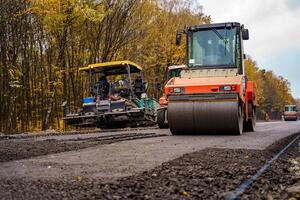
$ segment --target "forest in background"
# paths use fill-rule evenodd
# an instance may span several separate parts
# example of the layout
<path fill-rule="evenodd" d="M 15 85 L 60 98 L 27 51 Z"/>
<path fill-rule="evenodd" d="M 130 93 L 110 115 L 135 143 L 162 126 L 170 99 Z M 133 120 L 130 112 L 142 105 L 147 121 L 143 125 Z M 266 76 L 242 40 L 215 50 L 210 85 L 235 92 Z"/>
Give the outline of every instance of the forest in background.
<path fill-rule="evenodd" d="M 205 15 L 196 0 L 52 0 L 0 0 L 0 132 L 9 133 L 50 129 L 63 130 L 62 120 L 63 110 L 61 106 L 63 101 L 67 101 L 73 107 L 80 107 L 82 99 L 87 89 L 83 74 L 79 73 L 78 68 L 92 63 L 126 59 L 131 60 L 143 66 L 145 78 L 149 84 L 149 94 L 157 98 L 163 93 L 155 87 L 159 84 L 164 84 L 166 68 L 171 65 L 183 64 L 185 59 L 185 46 L 175 47 L 175 39 L 176 31 L 190 25 L 208 23 L 212 21 L 209 15 Z M 294 100 L 291 95 L 289 82 L 282 77 L 258 67 L 254 60 L 249 58 L 246 62 L 246 69 L 250 79 L 255 81 L 257 89 L 257 98 L 259 105 L 259 113 L 279 113 L 282 109 L 284 104 L 289 104 L 300 100 Z"/>

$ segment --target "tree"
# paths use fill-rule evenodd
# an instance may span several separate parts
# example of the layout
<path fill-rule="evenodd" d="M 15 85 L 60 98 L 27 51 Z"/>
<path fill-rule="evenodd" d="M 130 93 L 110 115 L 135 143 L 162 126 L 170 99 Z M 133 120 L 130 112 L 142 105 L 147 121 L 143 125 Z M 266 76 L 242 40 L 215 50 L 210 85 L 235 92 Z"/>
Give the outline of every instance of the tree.
<path fill-rule="evenodd" d="M 276 113 L 277 117 L 280 117 L 279 113 L 283 110 L 284 105 L 292 103 L 292 96 L 290 90 L 290 83 L 286 79 L 281 76 L 276 76 L 272 71 L 260 70 L 255 62 L 250 58 L 245 61 L 246 73 L 249 79 L 254 81 L 255 85 L 256 93 L 256 97 L 259 105 L 258 109 L 258 113 L 262 115 L 265 112 L 272 113 Z"/>
<path fill-rule="evenodd" d="M 66 100 L 74 112 L 82 105 L 82 97 L 87 96 L 86 77 L 79 72 L 78 68 L 92 63 L 128 59 L 136 62 L 143 66 L 145 77 L 149 84 L 149 94 L 158 98 L 162 93 L 156 89 L 157 84 L 164 85 L 167 66 L 185 63 L 185 45 L 175 46 L 175 38 L 177 30 L 182 30 L 186 26 L 207 23 L 211 22 L 210 16 L 204 15 L 201 7 L 196 0 L 91 0 L 2 0 L 0 6 L 0 132 L 20 132 L 38 130 L 50 128 L 55 129 L 62 129 L 62 112 L 61 103 Z M 264 111 L 279 110 L 282 105 L 291 102 L 291 98 L 288 81 L 282 77 L 275 76 L 273 72 L 260 70 L 254 61 L 250 59 L 246 61 L 246 68 L 250 79 L 255 80 L 260 110 Z"/>
<path fill-rule="evenodd" d="M 49 120 L 52 110 L 53 103 L 55 100 L 57 91 L 57 87 L 62 81 L 63 91 L 62 95 L 68 98 L 64 100 L 69 100 L 68 79 L 66 72 L 69 68 L 73 68 L 73 66 L 67 65 L 67 57 L 68 49 L 70 46 L 71 40 L 74 39 L 72 32 L 78 29 L 82 28 L 83 23 L 87 20 L 93 22 L 101 22 L 104 16 L 103 8 L 101 4 L 96 3 L 96 4 L 91 1 L 67 0 L 63 1 L 59 0 L 46 0 L 40 1 L 32 0 L 33 6 L 29 11 L 30 11 L 38 16 L 45 28 L 51 38 L 48 45 L 54 47 L 58 49 L 55 60 L 56 65 L 62 73 L 62 80 L 58 80 L 56 75 L 52 80 L 51 91 L 51 95 L 49 98 L 48 107 L 44 123 L 43 124 L 43 129 L 48 129 L 49 125 Z M 56 74 L 57 72 L 53 73 Z"/>

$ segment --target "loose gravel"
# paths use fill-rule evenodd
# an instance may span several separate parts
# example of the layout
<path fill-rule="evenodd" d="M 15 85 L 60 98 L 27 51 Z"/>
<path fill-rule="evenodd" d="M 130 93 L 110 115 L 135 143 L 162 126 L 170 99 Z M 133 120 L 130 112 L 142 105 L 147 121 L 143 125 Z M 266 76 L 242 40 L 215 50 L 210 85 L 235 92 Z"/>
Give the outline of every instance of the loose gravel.
<path fill-rule="evenodd" d="M 231 149 L 208 149 L 184 155 L 181 157 L 163 164 L 155 169 L 131 176 L 123 178 L 113 182 L 106 182 L 96 179 L 88 179 L 78 176 L 71 179 L 62 178 L 55 180 L 29 180 L 17 178 L 13 179 L 5 179 L 0 177 L 0 198 L 3 199 L 224 199 L 229 193 L 233 191 L 246 179 L 254 175 L 259 168 L 269 159 L 295 137 L 295 134 L 274 144 L 265 150 L 261 151 L 257 150 Z M 289 170 L 294 165 L 289 160 L 299 157 L 298 141 L 293 145 L 279 159 L 275 161 L 267 171 L 249 188 L 246 191 L 240 198 L 243 199 L 287 199 L 293 196 L 287 190 L 295 184 L 295 175 L 293 171 Z"/>
<path fill-rule="evenodd" d="M 103 144 L 109 144 L 127 140 L 139 139 L 151 137 L 158 137 L 165 136 L 164 134 L 146 133 L 127 133 L 123 134 L 115 135 L 108 136 L 110 135 L 104 136 L 100 135 L 96 137 L 83 138 L 79 138 L 63 140 L 49 139 L 39 141 L 31 138 L 27 139 L 2 140 L 0 140 L 0 163 L 15 160 L 30 158 L 38 156 L 70 151 L 76 151 L 81 149 Z"/>
<path fill-rule="evenodd" d="M 9 161 L 22 159 L 34 157 L 44 155 L 63 152 L 67 151 L 78 150 L 80 149 L 89 147 L 93 145 L 92 143 L 86 142 L 79 143 L 79 144 L 75 142 L 72 143 L 64 141 L 59 141 L 52 139 L 50 140 L 39 141 L 29 140 L 23 140 L 7 141 L 1 140 L 0 143 L 0 162 L 4 162 Z"/>
<path fill-rule="evenodd" d="M 0 132 L 0 140 L 4 140 L 21 139 L 37 138 L 41 137 L 56 136 L 76 135 L 80 134 L 84 134 L 103 133 L 108 133 L 124 131 L 137 131 L 153 129 L 158 129 L 158 127 L 156 126 L 151 126 L 149 127 L 127 128 L 123 128 L 105 129 L 98 129 L 100 128 L 92 129 L 88 128 L 84 129 L 84 128 L 78 130 L 66 131 L 59 131 L 51 130 L 43 131 L 31 132 L 27 132 L 16 134 L 4 134 Z"/>

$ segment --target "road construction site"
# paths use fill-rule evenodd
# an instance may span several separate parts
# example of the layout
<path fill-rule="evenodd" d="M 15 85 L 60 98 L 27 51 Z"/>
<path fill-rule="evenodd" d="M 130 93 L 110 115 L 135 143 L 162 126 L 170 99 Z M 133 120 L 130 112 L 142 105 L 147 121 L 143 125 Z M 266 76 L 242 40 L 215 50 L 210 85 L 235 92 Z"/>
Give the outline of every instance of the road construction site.
<path fill-rule="evenodd" d="M 0 137 L 0 199 L 229 199 L 300 199 L 300 153 L 299 149 L 300 131 L 296 105 L 286 105 L 282 116 L 285 121 L 256 122 L 258 101 L 255 90 L 255 82 L 247 78 L 244 62 L 246 58 L 243 49 L 243 41 L 249 40 L 249 31 L 242 24 L 235 22 L 206 24 L 188 27 L 176 33 L 176 45 L 180 45 L 182 36 L 186 33 L 186 64 L 169 67 L 163 95 L 159 100 L 147 96 L 148 83 L 142 79 L 143 68 L 130 60 L 96 63 L 78 69 L 87 75 L 88 96 L 83 97 L 81 108 L 73 108 L 66 99 L 62 104 L 65 126 L 72 126 L 80 130 L 93 126 L 90 130 L 59 133 L 37 134 L 5 135 Z"/>
<path fill-rule="evenodd" d="M 258 122 L 255 132 L 246 132 L 240 136 L 218 135 L 189 135 L 173 136 L 168 129 L 148 128 L 122 129 L 111 131 L 100 131 L 96 130 L 82 133 L 78 132 L 69 134 L 11 135 L 0 138 L 0 142 L 2 147 L 0 161 L 0 187 L 1 199 L 143 199 L 224 199 L 236 190 L 243 182 L 255 175 L 260 168 L 294 139 L 296 140 L 275 160 L 270 165 L 238 198 L 247 199 L 267 198 L 286 199 L 299 194 L 293 190 L 299 181 L 299 177 L 292 169 L 299 166 L 299 142 L 300 122 Z"/>

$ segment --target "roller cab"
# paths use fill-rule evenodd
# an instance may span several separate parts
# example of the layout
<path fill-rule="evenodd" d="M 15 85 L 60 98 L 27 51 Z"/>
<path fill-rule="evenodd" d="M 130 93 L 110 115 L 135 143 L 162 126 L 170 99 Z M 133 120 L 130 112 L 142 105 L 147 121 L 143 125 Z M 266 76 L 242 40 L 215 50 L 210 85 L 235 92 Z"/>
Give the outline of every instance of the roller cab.
<path fill-rule="evenodd" d="M 179 45 L 181 41 L 181 35 L 186 34 L 187 57 L 186 68 L 182 69 L 179 76 L 171 78 L 165 85 L 165 104 L 167 104 L 167 111 L 166 120 L 173 135 L 184 134 L 235 134 L 240 135 L 243 131 L 254 131 L 256 120 L 255 106 L 256 106 L 253 82 L 247 80 L 244 68 L 244 62 L 245 56 L 243 50 L 243 40 L 248 40 L 249 37 L 248 30 L 238 23 L 234 22 L 228 23 L 208 24 L 190 27 L 178 33 L 176 37 L 176 43 Z"/>

